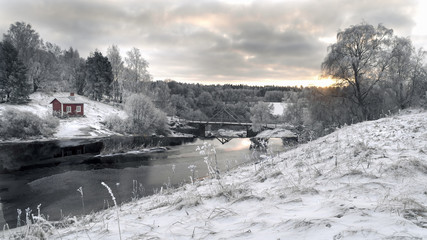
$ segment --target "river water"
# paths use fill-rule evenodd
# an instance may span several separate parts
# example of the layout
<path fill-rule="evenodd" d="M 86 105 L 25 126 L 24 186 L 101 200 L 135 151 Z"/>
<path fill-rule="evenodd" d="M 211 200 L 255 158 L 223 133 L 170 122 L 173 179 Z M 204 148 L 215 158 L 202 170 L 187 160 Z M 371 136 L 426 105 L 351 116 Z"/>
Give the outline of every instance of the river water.
<path fill-rule="evenodd" d="M 222 172 L 242 164 L 256 160 L 259 153 L 249 150 L 250 142 L 248 138 L 236 138 L 223 145 L 217 139 L 198 140 L 180 145 L 168 147 L 168 151 L 155 153 L 141 153 L 123 154 L 92 158 L 86 161 L 76 161 L 80 164 L 56 164 L 32 168 L 0 174 L 0 230 L 6 222 L 11 228 L 17 225 L 17 209 L 21 209 L 24 213 L 26 208 L 30 208 L 33 212 L 37 214 L 37 205 L 41 204 L 40 210 L 44 216 L 48 216 L 49 220 L 58 220 L 65 216 L 73 216 L 100 210 L 112 204 L 111 199 L 107 191 L 100 183 L 104 182 L 110 186 L 118 202 L 128 202 L 134 197 L 146 196 L 167 187 L 175 187 L 190 181 L 191 172 L 189 165 L 196 166 L 194 174 L 195 178 L 207 176 L 207 168 L 202 156 L 196 149 L 206 143 L 211 145 L 215 148 L 219 167 Z M 284 147 L 280 139 L 270 139 L 268 153 L 273 154 L 283 151 Z M 77 189 L 81 187 L 83 191 L 85 208 L 83 209 L 81 196 Z"/>

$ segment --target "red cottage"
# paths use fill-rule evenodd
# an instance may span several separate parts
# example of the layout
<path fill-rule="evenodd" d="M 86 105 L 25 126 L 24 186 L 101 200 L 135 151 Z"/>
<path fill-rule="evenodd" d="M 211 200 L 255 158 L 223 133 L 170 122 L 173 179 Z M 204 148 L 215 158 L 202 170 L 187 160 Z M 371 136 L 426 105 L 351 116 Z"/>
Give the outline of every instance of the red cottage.
<path fill-rule="evenodd" d="M 84 103 L 80 101 L 78 101 L 74 95 L 74 93 L 70 93 L 70 97 L 58 97 L 51 101 L 50 104 L 54 104 L 52 106 L 53 113 L 54 115 L 62 117 L 67 116 L 83 116 L 84 114 Z"/>

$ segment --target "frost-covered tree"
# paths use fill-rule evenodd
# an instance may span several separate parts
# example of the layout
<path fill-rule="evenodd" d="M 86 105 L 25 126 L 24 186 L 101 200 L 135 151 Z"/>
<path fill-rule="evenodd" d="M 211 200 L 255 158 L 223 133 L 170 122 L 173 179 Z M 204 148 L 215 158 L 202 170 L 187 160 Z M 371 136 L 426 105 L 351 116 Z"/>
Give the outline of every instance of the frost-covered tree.
<path fill-rule="evenodd" d="M 33 84 L 33 91 L 42 90 L 42 91 L 65 90 L 69 83 L 62 83 L 61 78 L 60 63 L 58 57 L 61 53 L 55 52 L 59 49 L 53 49 L 47 46 L 54 46 L 48 43 L 45 49 L 38 49 L 34 54 L 31 60 L 31 66 L 28 70 L 28 74 L 31 76 L 30 80 Z"/>
<path fill-rule="evenodd" d="M 389 80 L 386 84 L 387 89 L 391 96 L 395 104 L 399 109 L 403 109 L 409 107 L 416 96 L 418 87 L 424 77 L 423 70 L 423 61 L 425 56 L 425 52 L 421 50 L 417 51 L 412 44 L 411 40 L 408 38 L 397 37 L 393 39 L 391 55 L 390 66 L 387 71 Z"/>
<path fill-rule="evenodd" d="M 133 133 L 144 134 L 156 132 L 157 133 L 164 133 L 166 127 L 167 121 L 166 114 L 161 111 L 155 107 L 151 100 L 147 96 L 140 94 L 134 94 L 126 99 L 125 106 L 125 110 L 129 116 L 128 122 L 129 124 L 129 131 Z"/>
<path fill-rule="evenodd" d="M 250 111 L 251 115 L 250 119 L 252 122 L 252 129 L 255 131 L 260 131 L 263 125 L 269 124 L 272 119 L 272 116 L 271 111 L 272 113 L 273 106 L 267 103 L 263 102 L 258 102 L 257 104 L 250 108 Z"/>
<path fill-rule="evenodd" d="M 64 91 L 73 91 L 79 94 L 83 94 L 83 87 L 82 82 L 84 82 L 84 68 L 85 60 L 81 58 L 79 52 L 71 47 L 67 50 L 64 50 L 58 57 L 58 70 L 60 75 L 58 78 L 56 85 L 58 85 L 57 89 L 58 88 Z"/>
<path fill-rule="evenodd" d="M 148 66 L 148 62 L 143 58 L 139 49 L 134 47 L 129 51 L 127 52 L 127 56 L 125 59 L 127 66 L 131 73 L 130 80 L 133 80 L 134 82 L 145 81 L 149 81 L 151 80 L 151 76 L 149 74 L 147 70 Z"/>
<path fill-rule="evenodd" d="M 268 91 L 265 93 L 264 100 L 267 102 L 282 102 L 282 100 L 284 97 L 284 93 L 281 91 Z"/>
<path fill-rule="evenodd" d="M 212 95 L 208 92 L 204 91 L 197 97 L 196 101 L 198 106 L 202 108 L 203 107 L 208 107 L 213 106 L 215 102 L 214 101 Z"/>
<path fill-rule="evenodd" d="M 37 61 L 35 61 L 34 56 L 36 54 L 37 50 L 41 49 L 42 43 L 38 33 L 33 29 L 31 25 L 24 22 L 18 22 L 11 24 L 6 34 L 3 35 L 5 40 L 10 42 L 14 46 L 18 52 L 19 59 L 23 62 L 25 67 L 29 70 L 37 65 Z M 37 91 L 38 87 L 37 79 L 32 77 L 34 76 L 31 73 L 36 71 L 30 71 L 27 75 L 28 80 L 33 83 L 33 91 Z"/>
<path fill-rule="evenodd" d="M 113 76 L 112 89 L 112 94 L 113 100 L 117 102 L 121 102 L 123 97 L 123 83 L 122 79 L 121 79 L 124 68 L 124 63 L 120 55 L 120 53 L 119 49 L 117 45 L 113 45 L 107 49 L 107 57 L 111 64 Z"/>
<path fill-rule="evenodd" d="M 369 98 L 373 89 L 377 86 L 379 82 L 385 79 L 385 73 L 390 62 L 390 57 L 389 48 L 391 41 L 393 31 L 381 25 L 375 27 L 365 23 L 353 26 L 337 33 L 337 42 L 328 47 L 328 53 L 322 64 L 322 69 L 325 75 L 330 76 L 338 80 L 338 84 L 351 87 L 352 93 L 348 98 L 359 107 L 360 111 L 358 115 L 363 120 L 372 118 L 369 109 L 370 105 Z"/>

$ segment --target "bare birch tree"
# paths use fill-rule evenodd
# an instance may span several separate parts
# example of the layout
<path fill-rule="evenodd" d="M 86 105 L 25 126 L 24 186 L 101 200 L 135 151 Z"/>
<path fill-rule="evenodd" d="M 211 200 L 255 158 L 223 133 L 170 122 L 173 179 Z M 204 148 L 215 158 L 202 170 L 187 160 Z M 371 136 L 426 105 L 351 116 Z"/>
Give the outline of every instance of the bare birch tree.
<path fill-rule="evenodd" d="M 136 82 L 143 81 L 149 81 L 151 80 L 151 76 L 149 74 L 147 70 L 148 66 L 148 62 L 143 58 L 142 59 L 141 53 L 139 49 L 134 47 L 134 48 L 127 52 L 127 56 L 125 59 L 128 68 L 132 71 L 133 75 L 132 79 Z"/>
<path fill-rule="evenodd" d="M 421 50 L 417 51 L 409 38 L 403 38 L 397 37 L 393 40 L 392 57 L 390 63 L 390 67 L 388 71 L 388 76 L 387 89 L 398 109 L 403 109 L 409 107 L 412 103 L 417 92 L 417 88 L 423 77 L 423 61 L 425 56 L 425 52 Z"/>
<path fill-rule="evenodd" d="M 369 111 L 369 98 L 372 91 L 380 81 L 385 79 L 385 74 L 391 58 L 389 48 L 393 31 L 381 25 L 375 27 L 365 23 L 353 26 L 337 33 L 337 42 L 328 47 L 328 53 L 322 64 L 322 69 L 325 75 L 330 76 L 338 80 L 338 84 L 344 86 L 350 86 L 352 90 L 352 95 L 347 97 L 358 106 L 360 110 L 359 117 L 363 120 L 372 118 Z"/>
<path fill-rule="evenodd" d="M 120 55 L 120 53 L 119 49 L 117 45 L 113 45 L 107 49 L 107 57 L 109 60 L 111 64 L 113 76 L 112 88 L 112 92 L 113 100 L 117 102 L 121 102 L 123 97 L 123 83 L 120 78 L 123 72 L 124 67 L 124 63 Z"/>

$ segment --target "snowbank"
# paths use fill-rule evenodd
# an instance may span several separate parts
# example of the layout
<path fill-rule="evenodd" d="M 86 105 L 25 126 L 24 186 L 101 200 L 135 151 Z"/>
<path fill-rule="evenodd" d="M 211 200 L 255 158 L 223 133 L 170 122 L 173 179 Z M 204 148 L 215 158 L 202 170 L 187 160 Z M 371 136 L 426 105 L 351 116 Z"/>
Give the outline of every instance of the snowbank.
<path fill-rule="evenodd" d="M 247 135 L 246 130 L 239 130 L 221 129 L 216 130 L 218 131 L 214 131 L 213 130 L 212 135 L 216 136 L 229 137 L 245 137 Z"/>
<path fill-rule="evenodd" d="M 298 136 L 290 130 L 277 128 L 275 129 L 269 130 L 265 130 L 256 135 L 257 138 L 295 138 Z"/>
<path fill-rule="evenodd" d="M 118 211 L 114 208 L 90 215 L 65 228 L 50 230 L 51 237 L 57 239 L 119 239 L 118 223 L 120 226 L 122 239 L 423 239 L 427 238 L 427 112 L 414 111 L 405 114 L 345 127 L 329 135 L 277 156 L 264 155 L 264 161 L 258 164 L 245 166 L 226 173 L 219 179 L 206 179 L 193 185 L 188 184 L 178 189 L 164 189 L 158 194 L 123 205 Z"/>

